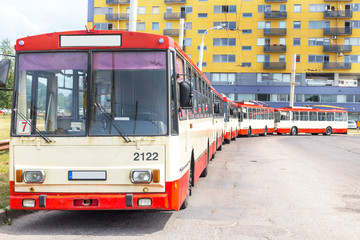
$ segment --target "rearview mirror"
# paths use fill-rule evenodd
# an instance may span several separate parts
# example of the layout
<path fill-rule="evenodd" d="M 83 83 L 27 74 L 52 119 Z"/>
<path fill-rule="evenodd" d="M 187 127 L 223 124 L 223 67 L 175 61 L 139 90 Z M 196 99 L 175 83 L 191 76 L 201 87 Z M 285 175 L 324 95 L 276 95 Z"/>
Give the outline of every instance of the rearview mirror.
<path fill-rule="evenodd" d="M 193 105 L 192 102 L 193 96 L 193 92 L 192 94 L 190 83 L 186 82 L 187 81 L 183 81 L 179 83 L 180 93 L 180 107 L 184 109 L 191 109 Z"/>
<path fill-rule="evenodd" d="M 2 59 L 0 62 L 0 87 L 5 87 L 5 86 L 7 82 L 10 66 L 10 60 L 8 59 Z"/>

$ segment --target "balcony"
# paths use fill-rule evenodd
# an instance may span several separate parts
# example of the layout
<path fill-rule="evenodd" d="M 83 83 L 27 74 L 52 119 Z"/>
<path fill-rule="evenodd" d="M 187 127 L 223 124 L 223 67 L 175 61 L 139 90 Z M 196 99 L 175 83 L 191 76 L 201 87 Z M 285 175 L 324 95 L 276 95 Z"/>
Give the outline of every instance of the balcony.
<path fill-rule="evenodd" d="M 171 36 L 179 36 L 179 29 L 164 29 L 164 35 Z"/>
<path fill-rule="evenodd" d="M 352 33 L 352 28 L 346 27 L 348 28 L 324 28 L 324 35 L 351 35 Z"/>
<path fill-rule="evenodd" d="M 324 62 L 323 65 L 323 69 L 351 69 L 351 63 L 349 62 Z"/>
<path fill-rule="evenodd" d="M 263 69 L 286 69 L 286 62 L 264 62 L 263 65 Z"/>
<path fill-rule="evenodd" d="M 164 13 L 164 19 L 169 20 L 179 20 L 181 18 L 185 19 L 186 14 L 184 13 L 186 12 L 177 12 L 173 13 Z"/>
<path fill-rule="evenodd" d="M 107 13 L 106 16 L 106 20 L 128 20 L 129 18 L 129 14 L 125 13 Z"/>
<path fill-rule="evenodd" d="M 287 2 L 287 0 L 265 0 L 265 2 L 270 2 L 268 3 L 277 2 L 281 2 L 279 3 Z"/>
<path fill-rule="evenodd" d="M 351 10 L 338 10 L 336 11 L 324 11 L 324 18 L 352 18 L 353 16 L 353 11 Z"/>
<path fill-rule="evenodd" d="M 264 52 L 286 52 L 286 46 L 284 45 L 265 45 L 264 48 Z"/>
<path fill-rule="evenodd" d="M 265 28 L 264 31 L 264 35 L 269 36 L 269 35 L 272 36 L 285 36 L 286 34 L 286 28 Z"/>
<path fill-rule="evenodd" d="M 264 14 L 264 18 L 267 19 L 286 19 L 287 17 L 287 11 L 265 11 Z"/>
<path fill-rule="evenodd" d="M 186 0 L 165 0 L 165 4 L 185 4 L 186 2 Z"/>
<path fill-rule="evenodd" d="M 130 4 L 130 0 L 106 0 L 106 4 Z"/>
<path fill-rule="evenodd" d="M 324 45 L 323 48 L 323 52 L 351 52 L 352 50 L 352 45 Z"/>

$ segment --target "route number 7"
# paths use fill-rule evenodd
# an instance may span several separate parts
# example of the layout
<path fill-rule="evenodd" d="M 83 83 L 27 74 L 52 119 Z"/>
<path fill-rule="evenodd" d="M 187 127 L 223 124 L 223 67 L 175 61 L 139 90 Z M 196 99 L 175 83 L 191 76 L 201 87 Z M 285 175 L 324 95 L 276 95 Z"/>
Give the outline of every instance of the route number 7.
<path fill-rule="evenodd" d="M 31 129 L 30 125 L 27 121 L 23 120 L 18 120 L 17 125 L 17 134 L 20 135 L 30 135 L 31 133 Z"/>

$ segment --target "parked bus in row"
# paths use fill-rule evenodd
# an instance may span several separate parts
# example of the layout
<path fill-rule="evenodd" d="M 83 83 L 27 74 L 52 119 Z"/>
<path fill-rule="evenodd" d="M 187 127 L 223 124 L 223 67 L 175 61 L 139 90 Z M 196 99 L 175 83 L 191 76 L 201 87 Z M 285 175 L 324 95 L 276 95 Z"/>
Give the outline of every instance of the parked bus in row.
<path fill-rule="evenodd" d="M 274 109 L 270 107 L 265 106 L 257 102 L 248 102 L 244 101 L 242 102 L 238 102 L 239 114 L 239 123 L 238 130 L 239 128 L 238 134 L 241 136 L 247 136 L 249 137 L 254 134 L 258 134 L 262 136 L 266 136 L 268 134 L 272 134 L 274 131 Z"/>
<path fill-rule="evenodd" d="M 199 178 L 207 176 L 209 161 L 226 137 L 228 126 L 231 132 L 230 137 L 235 139 L 236 127 L 237 105 L 229 100 L 224 104 L 223 97 L 212 88 L 210 82 L 175 42 L 167 36 L 134 32 L 98 30 L 59 32 L 22 38 L 16 41 L 16 62 L 10 149 L 10 209 L 47 210 L 150 209 L 177 210 L 187 207 L 192 188 Z"/>
<path fill-rule="evenodd" d="M 238 114 L 238 105 L 230 99 L 226 97 L 223 98 L 224 108 L 225 112 L 224 113 L 224 124 L 225 132 L 224 141 L 229 144 L 231 140 L 235 141 L 237 136 L 238 136 L 238 119 L 239 121 Z"/>
<path fill-rule="evenodd" d="M 295 107 L 293 108 L 283 108 L 275 109 L 275 132 L 279 135 L 286 133 L 290 133 L 290 135 L 296 135 L 299 133 L 310 133 L 313 135 L 318 135 L 320 132 L 324 135 L 330 135 L 333 133 L 347 133 L 347 126 L 348 116 L 347 111 L 338 109 L 332 109 L 326 110 L 308 107 Z"/>

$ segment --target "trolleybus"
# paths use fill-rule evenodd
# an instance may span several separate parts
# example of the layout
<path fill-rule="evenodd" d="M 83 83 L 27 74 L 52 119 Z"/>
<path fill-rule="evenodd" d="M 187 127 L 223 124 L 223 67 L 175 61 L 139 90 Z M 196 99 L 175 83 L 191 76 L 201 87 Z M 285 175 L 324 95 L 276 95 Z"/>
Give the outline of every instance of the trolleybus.
<path fill-rule="evenodd" d="M 221 131 L 214 131 L 213 121 L 219 121 L 218 129 L 222 121 L 213 117 L 213 100 L 218 101 L 218 95 L 206 78 L 170 37 L 158 35 L 123 31 L 90 30 L 51 33 L 18 39 L 16 43 L 16 71 L 10 146 L 10 209 L 49 210 L 147 209 L 176 210 L 186 208 L 191 189 L 199 177 L 207 175 L 209 160 L 216 149 L 210 151 L 211 145 L 222 146 L 219 140 Z M 221 114 L 221 108 L 216 111 Z"/>
<path fill-rule="evenodd" d="M 296 135 L 299 133 L 310 133 L 317 136 L 320 132 L 324 135 L 330 135 L 333 133 L 347 133 L 347 126 L 348 116 L 347 111 L 338 109 L 332 109 L 326 110 L 309 107 L 297 107 L 291 108 L 281 108 L 275 109 L 275 132 L 279 135 L 285 133 L 289 133 L 292 135 Z"/>
<path fill-rule="evenodd" d="M 239 135 L 244 136 L 250 136 L 254 134 L 258 134 L 262 136 L 266 136 L 268 134 L 272 134 L 274 131 L 274 109 L 270 107 L 267 107 L 259 103 L 255 102 L 238 102 L 239 112 L 239 125 L 238 127 L 239 131 Z"/>
<path fill-rule="evenodd" d="M 224 141 L 229 144 L 231 140 L 235 141 L 237 136 L 238 136 L 238 107 L 236 103 L 235 103 L 230 99 L 226 97 L 223 97 L 224 107 L 224 124 L 225 132 Z"/>

